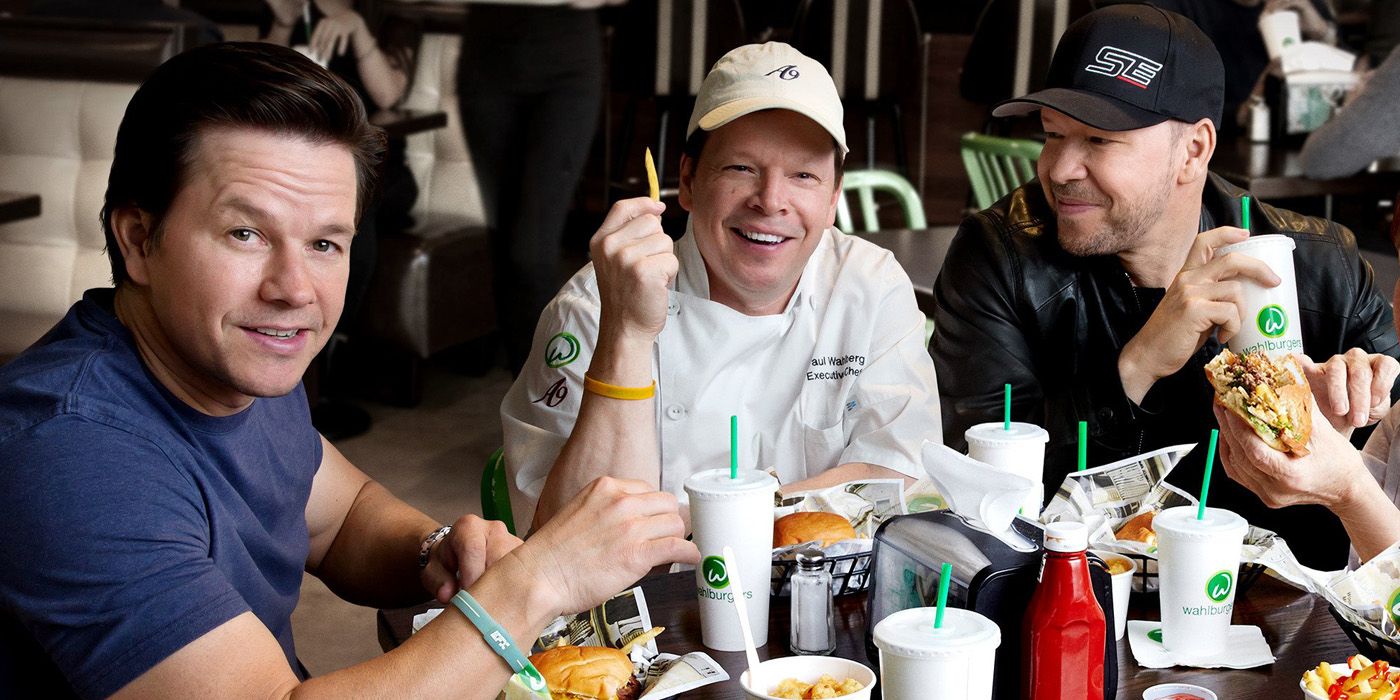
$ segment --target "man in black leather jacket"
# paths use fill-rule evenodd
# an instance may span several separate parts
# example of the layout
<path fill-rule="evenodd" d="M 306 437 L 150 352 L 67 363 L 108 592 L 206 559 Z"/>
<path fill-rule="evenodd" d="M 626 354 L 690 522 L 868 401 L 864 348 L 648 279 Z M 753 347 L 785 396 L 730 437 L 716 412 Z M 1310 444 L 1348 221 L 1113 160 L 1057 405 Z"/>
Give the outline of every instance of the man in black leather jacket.
<path fill-rule="evenodd" d="M 1238 301 L 1242 284 L 1278 285 L 1279 279 L 1263 262 L 1240 255 L 1214 256 L 1215 249 L 1258 233 L 1293 237 L 1304 350 L 1309 357 L 1332 360 L 1303 363 L 1323 412 L 1340 429 L 1372 424 L 1388 410 L 1400 352 L 1388 302 L 1374 287 L 1372 269 L 1358 255 L 1353 235 L 1341 225 L 1256 203 L 1250 233 L 1240 229 L 1242 191 L 1207 171 L 1221 110 L 1224 72 L 1215 48 L 1188 19 L 1147 6 L 1116 6 L 1093 12 L 1070 27 L 1056 49 L 1046 90 L 998 105 L 997 117 L 1040 112 L 1047 143 L 1038 164 L 1038 178 L 962 223 L 936 283 L 935 333 L 930 347 L 939 371 L 945 441 L 960 449 L 968 426 L 1000 419 L 1003 383 L 1013 384 L 1013 418 L 1045 426 L 1050 434 L 1043 479 L 1049 497 L 1075 462 L 1076 422 L 1087 421 L 1091 467 L 1179 442 L 1205 442 L 1215 423 L 1203 367 L 1241 325 Z M 1270 511 L 1255 495 L 1217 473 L 1209 500 L 1285 537 L 1305 564 L 1339 567 L 1347 561 L 1346 535 L 1335 517 L 1316 505 Z M 1201 447 L 1180 463 L 1169 479 L 1189 492 L 1199 492 L 1204 460 Z"/>

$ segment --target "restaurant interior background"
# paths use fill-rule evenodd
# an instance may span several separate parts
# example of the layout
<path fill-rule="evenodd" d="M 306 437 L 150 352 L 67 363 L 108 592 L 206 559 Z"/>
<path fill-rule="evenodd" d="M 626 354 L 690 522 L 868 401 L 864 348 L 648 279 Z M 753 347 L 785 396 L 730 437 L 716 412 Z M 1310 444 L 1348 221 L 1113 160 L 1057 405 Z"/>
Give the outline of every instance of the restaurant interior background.
<path fill-rule="evenodd" d="M 930 228 L 952 226 L 975 207 L 959 143 L 967 132 L 1034 138 L 1038 124 L 998 124 L 988 121 L 989 105 L 1019 89 L 1035 89 L 1062 27 L 1093 6 L 1089 0 L 635 0 L 603 10 L 606 67 L 602 118 L 566 226 L 564 272 L 571 273 L 587 259 L 587 241 L 613 200 L 645 193 L 642 149 L 656 151 L 672 235 L 685 229 L 675 198 L 675 168 L 695 88 L 711 62 L 737 44 L 770 39 L 790 41 L 832 68 L 843 93 L 852 150 L 847 168 L 891 170 L 911 182 Z M 345 455 L 402 497 L 443 522 L 480 509 L 479 478 L 488 455 L 502 442 L 497 408 L 512 380 L 495 349 L 486 220 L 458 120 L 454 78 L 459 32 L 470 19 L 460 3 L 355 0 L 356 9 L 369 18 L 391 15 L 407 18 L 423 29 L 414 78 L 400 113 L 375 116 L 388 130 L 401 129 L 420 192 L 412 230 L 381 232 L 375 274 L 358 318 L 344 320 L 349 350 L 312 368 L 307 377 L 310 393 L 341 401 L 368 418 L 357 434 L 336 440 Z M 121 18 L 127 9 L 159 0 L 0 0 L 0 223 L 0 281 L 0 362 L 14 355 L 58 319 L 85 287 L 107 284 L 98 216 L 115 129 L 127 100 L 142 76 L 160 61 L 203 40 L 199 24 Z M 308 576 L 294 621 L 301 659 L 314 674 L 378 655 L 374 611 L 344 604 Z M 1330 195 L 1267 200 L 1306 213 L 1325 213 L 1353 228 L 1387 291 L 1400 273 L 1386 233 L 1399 180 L 1391 177 L 1388 192 L 1349 181 Z M 262 0 L 167 0 L 164 5 L 195 12 L 218 26 L 226 39 L 255 39 L 271 18 Z M 1359 41 L 1367 26 L 1366 3 L 1337 1 L 1342 43 Z M 886 228 L 904 228 L 906 208 L 888 194 L 878 194 L 879 220 Z M 1262 152 L 1296 151 L 1296 143 L 1275 141 Z M 1032 21 L 1015 21 L 1024 6 Z"/>

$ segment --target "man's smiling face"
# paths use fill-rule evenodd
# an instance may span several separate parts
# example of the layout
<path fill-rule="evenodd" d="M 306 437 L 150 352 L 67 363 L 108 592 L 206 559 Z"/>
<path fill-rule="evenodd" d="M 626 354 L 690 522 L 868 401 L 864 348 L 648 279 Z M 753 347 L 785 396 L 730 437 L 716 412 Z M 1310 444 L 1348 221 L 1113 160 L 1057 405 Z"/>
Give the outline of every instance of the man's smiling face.
<path fill-rule="evenodd" d="M 697 162 L 683 157 L 680 199 L 683 207 L 691 213 L 693 233 L 708 270 L 711 298 L 748 314 L 779 313 L 794 291 L 807 262 L 825 231 L 834 222 L 839 187 L 832 136 L 813 120 L 788 110 L 766 110 L 743 116 L 711 132 Z"/>

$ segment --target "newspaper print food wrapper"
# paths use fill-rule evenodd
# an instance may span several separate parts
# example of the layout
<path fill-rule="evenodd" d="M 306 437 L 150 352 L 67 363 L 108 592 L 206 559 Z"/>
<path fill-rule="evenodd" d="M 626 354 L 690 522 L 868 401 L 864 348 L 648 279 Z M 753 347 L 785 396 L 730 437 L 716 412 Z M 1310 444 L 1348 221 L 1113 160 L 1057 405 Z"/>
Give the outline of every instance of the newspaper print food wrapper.
<path fill-rule="evenodd" d="M 1400 579 L 1400 543 L 1396 543 L 1353 571 L 1339 573 L 1329 584 L 1331 596 L 1326 596 L 1348 621 L 1381 637 L 1400 643 Z"/>
<path fill-rule="evenodd" d="M 1183 457 L 1195 448 L 1195 443 L 1167 447 L 1091 469 L 1068 474 L 1041 516 L 1043 524 L 1063 520 L 1083 522 L 1089 526 L 1092 546 L 1126 555 L 1134 559 L 1138 566 L 1133 582 L 1134 591 L 1157 591 L 1156 549 L 1136 540 L 1118 540 L 1114 534 L 1129 519 L 1149 510 L 1158 511 L 1177 506 L 1197 506 L 1198 499 L 1166 482 L 1166 478 Z M 1270 531 L 1251 526 L 1244 539 L 1242 563 L 1257 563 L 1277 543 L 1284 548 L 1273 557 L 1282 567 L 1290 560 L 1298 566 L 1283 540 Z"/>
<path fill-rule="evenodd" d="M 651 629 L 652 625 L 643 590 L 638 586 L 617 595 L 591 610 L 568 616 L 561 616 L 550 623 L 532 645 L 532 653 L 560 644 L 622 648 L 632 639 Z M 637 700 L 662 700 L 702 686 L 727 680 L 729 676 L 721 666 L 704 652 L 694 652 L 681 656 L 659 652 L 653 640 L 633 648 L 629 654 L 643 688 Z M 523 683 L 513 676 L 500 695 L 506 700 L 539 700 Z M 443 611 L 438 608 L 413 617 L 413 629 L 415 633 Z"/>
<path fill-rule="evenodd" d="M 886 519 L 907 513 L 903 479 L 872 479 L 851 481 L 823 489 L 779 496 L 775 502 L 774 520 L 796 512 L 828 512 L 840 515 L 850 522 L 856 534 L 855 539 L 834 543 L 820 548 L 828 559 L 855 554 L 868 554 L 873 548 L 874 534 Z M 868 557 L 857 557 L 849 560 L 831 562 L 828 567 L 833 577 L 833 590 L 839 589 L 842 576 L 849 575 L 852 570 L 868 566 Z M 774 548 L 773 559 L 792 559 L 796 550 L 816 545 L 810 542 Z M 777 595 L 787 595 L 789 582 L 784 578 L 785 567 L 774 565 L 773 578 L 781 581 L 781 589 L 773 591 Z M 857 574 L 861 579 L 848 582 L 851 589 L 864 589 L 866 574 Z"/>

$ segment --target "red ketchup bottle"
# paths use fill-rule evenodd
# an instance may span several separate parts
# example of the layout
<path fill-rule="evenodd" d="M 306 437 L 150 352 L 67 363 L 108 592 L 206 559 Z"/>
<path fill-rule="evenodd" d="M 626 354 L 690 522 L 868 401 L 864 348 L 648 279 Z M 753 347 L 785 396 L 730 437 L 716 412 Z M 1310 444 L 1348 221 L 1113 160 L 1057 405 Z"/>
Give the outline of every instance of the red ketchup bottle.
<path fill-rule="evenodd" d="M 1046 526 L 1044 544 L 1046 552 L 1040 582 L 1031 599 L 1024 623 L 1023 637 L 1023 698 L 1030 700 L 1104 700 L 1104 679 L 1106 618 L 1094 594 L 1086 554 L 1088 529 L 1083 523 L 1057 522 Z"/>

